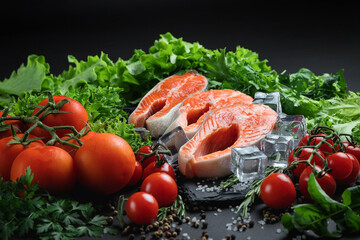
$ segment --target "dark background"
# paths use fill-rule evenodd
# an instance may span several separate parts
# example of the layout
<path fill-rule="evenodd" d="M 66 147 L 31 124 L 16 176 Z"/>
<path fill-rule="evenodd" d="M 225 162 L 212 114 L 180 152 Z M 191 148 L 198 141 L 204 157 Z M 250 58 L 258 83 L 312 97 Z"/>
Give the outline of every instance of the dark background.
<path fill-rule="evenodd" d="M 94 0 L 47 0 L 35 0 L 22 1 L 14 0 L 0 6 L 0 79 L 8 78 L 13 70 L 17 69 L 22 63 L 26 63 L 27 56 L 31 54 L 44 55 L 54 75 L 68 68 L 67 56 L 72 55 L 81 60 L 85 60 L 88 55 L 97 55 L 104 51 L 114 61 L 119 58 L 126 59 L 132 56 L 134 49 L 142 49 L 146 51 L 161 34 L 168 32 L 189 42 L 198 42 L 208 49 L 225 48 L 230 51 L 241 45 L 258 53 L 261 59 L 267 59 L 270 66 L 278 72 L 286 71 L 291 74 L 303 67 L 308 68 L 318 75 L 325 73 L 335 73 L 342 69 L 350 90 L 360 91 L 360 83 L 358 73 L 360 66 L 360 15 L 355 4 L 348 4 L 344 1 L 331 3 L 316 4 L 304 1 L 233 1 L 229 0 L 207 1 L 184 0 L 180 1 L 155 0 L 151 1 L 139 0 L 126 1 Z M 284 233 L 279 234 L 275 231 L 282 225 L 266 226 L 264 231 L 257 222 L 254 228 L 241 235 L 241 237 L 255 239 L 289 239 Z M 214 239 L 222 239 L 226 233 L 224 226 L 233 215 L 229 210 L 216 218 L 212 212 L 209 216 L 209 231 L 212 230 Z M 262 218 L 259 210 L 254 212 L 254 221 Z M 195 236 L 199 236 L 190 227 L 184 228 Z M 118 235 L 110 239 L 119 239 Z M 219 223 L 222 227 L 217 230 Z"/>
<path fill-rule="evenodd" d="M 315 74 L 334 73 L 342 69 L 350 90 L 360 90 L 360 83 L 357 72 L 360 65 L 360 20 L 356 5 L 338 2 L 318 4 L 304 1 L 257 1 L 249 2 L 225 0 L 213 1 L 199 1 L 191 0 L 173 1 L 155 0 L 151 1 L 139 0 L 125 1 L 95 0 L 75 0 L 50 1 L 40 0 L 20 1 L 14 0 L 1 7 L 0 79 L 8 78 L 13 70 L 17 69 L 26 59 L 29 54 L 44 55 L 51 68 L 52 73 L 57 74 L 68 68 L 67 55 L 73 55 L 80 60 L 85 60 L 88 55 L 96 55 L 105 51 L 114 62 L 118 58 L 128 59 L 133 53 L 133 49 L 142 49 L 146 51 L 162 33 L 170 32 L 176 37 L 183 37 L 184 41 L 197 42 L 210 49 L 225 48 L 232 51 L 239 45 L 257 52 L 261 59 L 267 59 L 270 66 L 279 72 L 286 70 L 289 74 L 303 67 L 310 68 Z"/>

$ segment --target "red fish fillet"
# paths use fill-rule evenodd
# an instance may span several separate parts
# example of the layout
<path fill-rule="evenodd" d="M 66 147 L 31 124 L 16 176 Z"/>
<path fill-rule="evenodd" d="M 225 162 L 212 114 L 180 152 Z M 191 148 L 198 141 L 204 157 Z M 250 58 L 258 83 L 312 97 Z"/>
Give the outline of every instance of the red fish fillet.
<path fill-rule="evenodd" d="M 182 174 L 189 178 L 196 177 L 221 177 L 231 174 L 230 166 L 231 164 L 231 149 L 235 147 L 247 146 L 255 143 L 260 140 L 263 136 L 271 132 L 275 124 L 278 114 L 269 107 L 265 105 L 255 104 L 238 104 L 217 109 L 209 113 L 206 117 L 201 127 L 194 137 L 181 147 L 178 154 L 178 161 L 180 170 Z"/>
<path fill-rule="evenodd" d="M 200 127 L 205 117 L 208 112 L 221 107 L 242 103 L 249 104 L 253 101 L 253 98 L 239 91 L 228 89 L 223 89 L 219 90 L 212 90 L 201 92 L 196 93 L 184 100 L 178 112 L 175 120 L 168 128 L 165 132 L 166 133 L 170 131 L 179 126 L 182 127 L 186 135 L 189 139 L 193 137 Z"/>
<path fill-rule="evenodd" d="M 129 118 L 129 123 L 134 125 L 134 127 L 145 127 L 149 130 L 151 135 L 156 138 L 161 136 L 172 122 L 174 121 L 174 117 L 180 106 L 182 101 L 194 93 L 206 90 L 208 83 L 206 78 L 195 71 L 189 71 L 181 75 L 173 75 L 163 80 L 156 85 L 145 95 Z"/>

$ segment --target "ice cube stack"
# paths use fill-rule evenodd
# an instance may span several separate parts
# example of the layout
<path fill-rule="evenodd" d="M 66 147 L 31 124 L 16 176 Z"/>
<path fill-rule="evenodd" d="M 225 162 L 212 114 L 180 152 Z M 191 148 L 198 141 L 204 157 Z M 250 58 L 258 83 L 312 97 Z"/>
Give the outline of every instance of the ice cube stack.
<path fill-rule="evenodd" d="M 258 142 L 251 146 L 241 147 L 232 149 L 232 157 L 231 170 L 238 178 L 242 182 L 252 181 L 253 180 L 264 176 L 266 166 L 273 166 L 286 168 L 288 164 L 288 157 L 290 153 L 298 144 L 301 138 L 306 134 L 307 130 L 305 118 L 303 115 L 288 115 L 282 112 L 279 92 L 263 93 L 265 92 L 256 92 L 252 104 L 262 104 L 267 105 L 278 113 L 278 118 L 272 133 L 265 136 Z"/>

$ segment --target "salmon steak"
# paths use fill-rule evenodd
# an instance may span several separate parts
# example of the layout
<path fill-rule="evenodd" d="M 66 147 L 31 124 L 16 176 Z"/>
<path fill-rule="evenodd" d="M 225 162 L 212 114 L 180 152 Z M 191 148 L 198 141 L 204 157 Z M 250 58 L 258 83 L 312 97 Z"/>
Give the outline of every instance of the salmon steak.
<path fill-rule="evenodd" d="M 212 90 L 201 92 L 196 93 L 189 97 L 184 100 L 178 112 L 175 120 L 168 128 L 165 133 L 169 132 L 179 126 L 182 127 L 186 135 L 190 140 L 198 130 L 202 124 L 207 113 L 217 108 L 241 103 L 250 104 L 253 100 L 253 98 L 239 91 L 228 89 L 220 89 L 218 90 Z"/>
<path fill-rule="evenodd" d="M 271 132 L 276 122 L 278 114 L 267 105 L 255 104 L 237 104 L 216 109 L 208 113 L 203 122 L 198 132 L 186 143 L 179 149 L 178 158 L 178 164 L 181 173 L 188 178 L 198 177 L 200 178 L 223 177 L 231 174 L 230 165 L 231 167 L 231 148 L 248 146 L 256 143 L 267 134 Z"/>
<path fill-rule="evenodd" d="M 177 112 L 179 109 L 183 100 L 195 93 L 207 90 L 208 82 L 207 78 L 199 74 L 196 71 L 192 70 L 180 75 L 173 75 L 161 81 L 152 88 L 141 100 L 136 108 L 129 117 L 128 122 L 136 127 L 145 127 L 149 130 L 151 135 L 156 138 L 160 137 L 174 120 Z"/>

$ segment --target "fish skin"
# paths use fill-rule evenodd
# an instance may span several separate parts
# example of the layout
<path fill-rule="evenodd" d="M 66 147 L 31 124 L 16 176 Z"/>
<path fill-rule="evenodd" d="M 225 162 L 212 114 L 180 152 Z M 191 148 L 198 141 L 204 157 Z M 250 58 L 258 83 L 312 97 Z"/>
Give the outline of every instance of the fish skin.
<path fill-rule="evenodd" d="M 187 137 L 191 139 L 199 129 L 207 113 L 217 108 L 218 108 L 235 104 L 245 103 L 249 104 L 253 101 L 252 97 L 243 93 L 239 91 L 228 89 L 216 89 L 196 93 L 189 97 L 184 100 L 179 108 L 175 117 L 175 119 L 172 123 L 166 130 L 164 134 L 169 132 L 179 126 L 182 127 Z"/>
<path fill-rule="evenodd" d="M 199 74 L 194 70 L 192 70 L 180 75 L 173 75 L 161 81 L 152 88 L 142 99 L 134 111 L 130 115 L 128 121 L 129 124 L 134 124 L 134 127 L 146 127 L 154 138 L 160 137 L 165 131 L 170 124 L 174 121 L 176 113 L 180 106 L 182 101 L 191 95 L 197 92 L 206 90 L 208 85 L 208 80 L 203 76 Z"/>
<path fill-rule="evenodd" d="M 231 149 L 235 147 L 239 147 L 251 145 L 257 143 L 262 137 L 271 132 L 275 124 L 278 114 L 269 107 L 265 105 L 255 104 L 237 104 L 216 109 L 208 113 L 201 127 L 194 137 L 181 147 L 178 154 L 178 161 L 180 172 L 188 178 L 192 178 L 197 177 L 202 178 L 221 177 L 226 176 L 231 174 L 230 166 L 231 164 Z"/>

